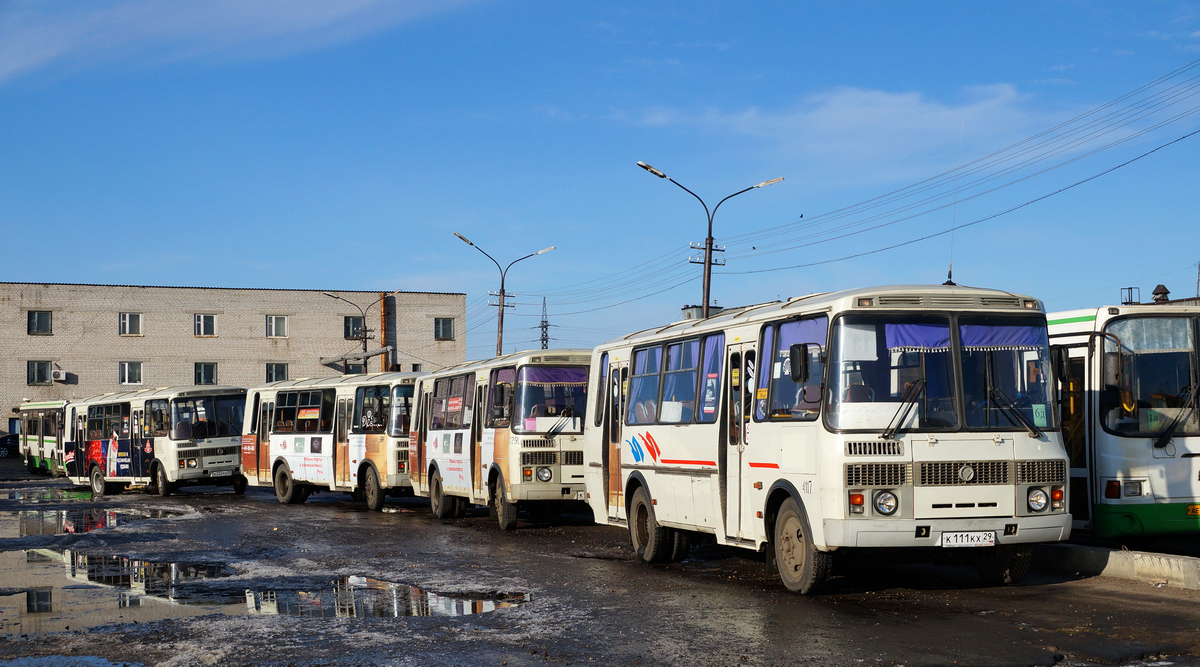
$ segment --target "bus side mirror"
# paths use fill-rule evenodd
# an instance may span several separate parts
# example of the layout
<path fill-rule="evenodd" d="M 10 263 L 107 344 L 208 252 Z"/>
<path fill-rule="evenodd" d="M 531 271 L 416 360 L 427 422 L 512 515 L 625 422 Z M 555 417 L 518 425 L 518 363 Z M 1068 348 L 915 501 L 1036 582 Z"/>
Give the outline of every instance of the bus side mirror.
<path fill-rule="evenodd" d="M 802 383 L 807 381 L 809 376 L 809 361 L 808 344 L 792 344 L 789 349 L 790 373 L 790 377 L 793 383 Z"/>
<path fill-rule="evenodd" d="M 1105 352 L 1102 375 L 1102 384 L 1105 389 L 1120 389 L 1120 383 L 1121 375 L 1120 370 L 1121 360 L 1121 356 L 1119 352 Z"/>
<path fill-rule="evenodd" d="M 1069 357 L 1067 349 L 1062 346 L 1052 346 L 1050 349 L 1050 360 L 1056 379 L 1061 383 L 1066 383 L 1068 378 L 1069 366 Z"/>

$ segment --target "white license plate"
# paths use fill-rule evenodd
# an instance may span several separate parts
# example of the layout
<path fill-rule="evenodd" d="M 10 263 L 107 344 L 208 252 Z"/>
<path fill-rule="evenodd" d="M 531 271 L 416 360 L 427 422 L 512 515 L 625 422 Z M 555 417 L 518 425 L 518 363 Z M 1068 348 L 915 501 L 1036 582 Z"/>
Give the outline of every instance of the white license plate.
<path fill-rule="evenodd" d="M 995 531 L 975 531 L 973 532 L 943 532 L 941 538 L 941 546 L 949 548 L 958 547 L 989 547 L 995 545 Z"/>
<path fill-rule="evenodd" d="M 228 470 L 220 470 L 211 472 L 210 477 L 216 477 L 231 476 L 234 471 Z"/>

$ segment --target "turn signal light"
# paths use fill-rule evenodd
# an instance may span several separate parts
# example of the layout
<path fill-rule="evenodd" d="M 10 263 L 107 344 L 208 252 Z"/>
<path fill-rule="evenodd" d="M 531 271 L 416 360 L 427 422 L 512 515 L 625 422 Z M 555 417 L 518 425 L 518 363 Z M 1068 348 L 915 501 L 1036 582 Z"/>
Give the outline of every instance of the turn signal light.
<path fill-rule="evenodd" d="M 532 481 L 533 475 L 533 468 L 523 468 L 523 477 L 525 481 Z"/>
<path fill-rule="evenodd" d="M 865 510 L 865 497 L 863 493 L 859 492 L 851 492 L 849 495 L 849 508 L 851 513 L 856 514 L 863 514 Z"/>
<path fill-rule="evenodd" d="M 1062 501 L 1064 498 L 1064 493 L 1062 488 L 1053 488 L 1051 492 L 1051 499 L 1054 501 Z"/>
<path fill-rule="evenodd" d="M 1120 498 L 1121 488 L 1120 482 L 1116 480 L 1111 480 L 1106 483 L 1104 495 L 1105 498 L 1115 499 Z"/>

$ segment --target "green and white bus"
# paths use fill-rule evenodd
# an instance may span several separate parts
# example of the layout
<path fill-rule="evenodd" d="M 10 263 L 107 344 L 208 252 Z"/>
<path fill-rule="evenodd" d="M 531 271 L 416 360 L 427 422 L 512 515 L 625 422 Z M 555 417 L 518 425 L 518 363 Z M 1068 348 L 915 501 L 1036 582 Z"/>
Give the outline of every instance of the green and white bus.
<path fill-rule="evenodd" d="M 1141 304 L 1103 307 L 1052 313 L 1047 316 L 1060 382 L 1060 407 L 1065 445 L 1070 456 L 1071 510 L 1077 528 L 1094 530 L 1098 536 L 1134 542 L 1165 534 L 1195 534 L 1200 532 L 1200 422 L 1197 417 L 1197 388 L 1200 378 L 1197 341 L 1200 336 L 1200 306 Z"/>
<path fill-rule="evenodd" d="M 62 458 L 61 435 L 63 424 L 63 407 L 68 403 L 64 400 L 45 401 L 24 403 L 17 408 L 20 420 L 19 452 L 29 472 L 59 476 L 64 474 L 65 470 Z"/>

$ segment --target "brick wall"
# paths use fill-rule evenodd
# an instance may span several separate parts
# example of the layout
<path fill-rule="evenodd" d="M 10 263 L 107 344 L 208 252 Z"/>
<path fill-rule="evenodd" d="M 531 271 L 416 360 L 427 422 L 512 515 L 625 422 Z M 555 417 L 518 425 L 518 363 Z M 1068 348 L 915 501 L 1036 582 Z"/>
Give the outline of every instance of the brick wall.
<path fill-rule="evenodd" d="M 77 398 L 131 388 L 118 383 L 118 364 L 123 361 L 142 361 L 142 388 L 193 384 L 196 362 L 216 363 L 219 383 L 249 387 L 264 383 L 266 363 L 287 363 L 289 379 L 333 376 L 343 372 L 340 364 L 321 365 L 318 360 L 361 350 L 361 341 L 344 339 L 344 316 L 359 316 L 358 308 L 317 291 L 9 283 L 0 283 L 0 409 L 5 417 L 14 416 L 10 409 L 26 399 L 37 400 Z M 415 362 L 428 371 L 465 361 L 465 295 L 454 293 L 401 292 L 385 298 L 386 340 L 396 351 L 369 359 L 368 371 L 380 371 L 383 359 L 391 369 L 409 371 Z M 331 292 L 367 309 L 365 326 L 374 330 L 367 350 L 381 348 L 381 309 L 378 301 L 383 292 Z M 56 381 L 47 386 L 27 385 L 27 361 L 52 360 L 52 368 L 67 371 L 67 382 Z M 29 335 L 27 326 L 29 310 L 52 312 L 52 335 Z M 120 312 L 141 312 L 141 336 L 119 335 Z M 193 333 L 195 313 L 216 315 L 216 337 L 198 337 Z M 287 315 L 287 337 L 267 338 L 266 315 Z M 434 340 L 434 317 L 454 318 L 454 340 Z M 8 419 L 2 419 L 0 431 L 7 431 Z"/>

